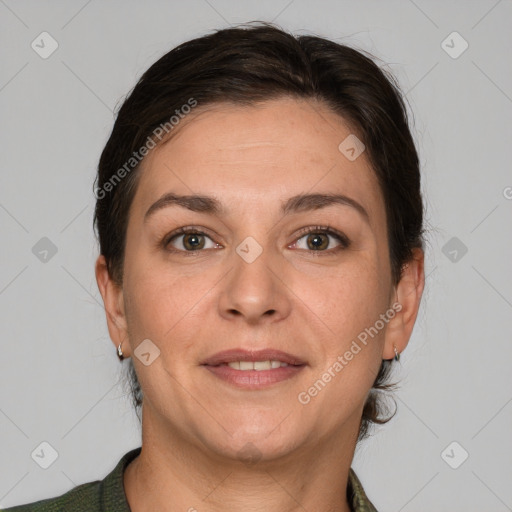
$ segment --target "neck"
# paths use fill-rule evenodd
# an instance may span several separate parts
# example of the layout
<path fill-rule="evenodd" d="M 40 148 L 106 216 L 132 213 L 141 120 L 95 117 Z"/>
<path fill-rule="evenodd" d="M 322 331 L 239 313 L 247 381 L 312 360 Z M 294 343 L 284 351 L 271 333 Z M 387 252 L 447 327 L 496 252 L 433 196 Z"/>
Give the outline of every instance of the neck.
<path fill-rule="evenodd" d="M 171 431 L 168 423 L 164 425 L 155 420 L 155 415 L 143 407 L 143 430 L 141 454 L 129 464 L 124 473 L 124 487 L 131 511 L 158 510 L 164 512 L 180 510 L 191 512 L 238 510 L 249 512 L 277 511 L 282 512 L 297 512 L 307 510 L 319 510 L 331 512 L 351 512 L 346 493 L 350 466 L 353 458 L 359 425 L 357 415 L 348 435 L 346 431 L 326 438 L 320 443 L 296 449 L 291 453 L 276 459 L 261 459 L 255 462 L 245 462 L 224 457 L 192 442 L 176 431 Z"/>

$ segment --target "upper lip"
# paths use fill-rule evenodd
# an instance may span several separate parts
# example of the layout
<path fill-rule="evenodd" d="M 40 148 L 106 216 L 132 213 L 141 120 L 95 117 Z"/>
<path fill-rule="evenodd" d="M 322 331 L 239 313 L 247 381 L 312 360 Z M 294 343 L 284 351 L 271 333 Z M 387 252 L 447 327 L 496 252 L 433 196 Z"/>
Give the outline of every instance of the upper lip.
<path fill-rule="evenodd" d="M 232 349 L 219 352 L 209 357 L 200 364 L 204 365 L 215 366 L 225 363 L 228 363 L 238 361 L 249 361 L 254 362 L 258 361 L 277 360 L 292 365 L 302 365 L 306 363 L 297 356 L 278 350 L 270 348 L 256 351 L 252 351 L 241 349 Z"/>

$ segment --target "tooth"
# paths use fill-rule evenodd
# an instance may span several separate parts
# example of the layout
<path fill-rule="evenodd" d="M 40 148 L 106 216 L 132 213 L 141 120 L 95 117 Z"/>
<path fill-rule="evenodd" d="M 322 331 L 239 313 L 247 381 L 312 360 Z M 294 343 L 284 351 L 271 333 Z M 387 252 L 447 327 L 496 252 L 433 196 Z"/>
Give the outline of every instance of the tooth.
<path fill-rule="evenodd" d="M 259 371 L 273 369 L 281 367 L 285 367 L 289 366 L 287 363 L 276 360 L 268 360 L 264 361 L 257 361 L 253 362 L 249 361 L 235 361 L 227 363 L 228 366 L 234 369 L 243 371 L 246 370 L 254 370 Z"/>
<path fill-rule="evenodd" d="M 269 360 L 265 361 L 260 361 L 254 362 L 254 369 L 259 371 L 262 370 L 266 370 L 271 369 L 271 361 Z"/>

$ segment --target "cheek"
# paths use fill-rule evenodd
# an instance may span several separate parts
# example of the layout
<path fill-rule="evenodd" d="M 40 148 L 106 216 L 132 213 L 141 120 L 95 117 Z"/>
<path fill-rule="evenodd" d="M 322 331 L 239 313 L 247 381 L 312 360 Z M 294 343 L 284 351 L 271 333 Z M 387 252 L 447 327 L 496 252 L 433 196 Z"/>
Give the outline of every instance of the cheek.
<path fill-rule="evenodd" d="M 322 356 L 318 361 L 318 366 L 314 371 L 312 386 L 316 379 L 329 380 L 329 392 L 324 394 L 323 400 L 341 404 L 339 414 L 343 415 L 346 411 L 361 404 L 374 381 L 381 363 L 381 355 L 386 323 L 382 329 L 380 317 L 389 309 L 387 302 L 387 292 L 381 284 L 385 280 L 378 274 L 378 265 L 361 265 L 324 281 L 322 286 L 314 286 L 315 299 L 316 311 L 320 311 L 324 324 L 330 329 L 325 329 L 327 336 L 321 339 Z"/>
<path fill-rule="evenodd" d="M 193 330 L 197 325 L 201 325 L 201 309 L 207 300 L 208 292 L 215 285 L 215 276 L 208 272 L 185 272 L 174 265 L 141 254 L 132 256 L 131 260 L 126 262 L 125 294 L 127 299 L 125 303 L 126 314 L 130 335 L 134 343 L 146 338 L 152 339 L 158 345 L 171 346 L 174 339 L 180 339 L 180 350 L 184 350 Z"/>
<path fill-rule="evenodd" d="M 157 274 L 146 273 L 143 275 L 133 276 L 129 286 L 127 286 L 127 292 L 129 299 L 126 309 L 126 314 L 131 334 L 160 341 L 165 334 L 171 332 L 174 324 L 185 315 L 187 308 L 187 303 L 190 293 L 186 295 L 180 292 L 182 286 L 179 281 L 170 283 Z"/>
<path fill-rule="evenodd" d="M 322 289 L 316 288 L 317 310 L 322 312 L 324 323 L 328 326 L 327 335 L 321 342 L 323 355 L 315 372 L 315 378 L 330 377 L 324 373 L 329 372 L 336 375 L 331 388 L 333 395 L 326 395 L 324 399 L 338 400 L 340 396 L 345 400 L 351 401 L 354 406 L 360 401 L 364 399 L 364 395 L 373 383 L 381 362 L 381 357 L 385 328 L 375 329 L 376 321 L 381 327 L 380 316 L 388 310 L 387 293 L 380 284 L 377 266 L 363 265 L 325 281 Z"/>
<path fill-rule="evenodd" d="M 318 275 L 308 279 L 303 293 L 308 299 L 311 309 L 325 320 L 333 335 L 340 334 L 345 341 L 358 335 L 361 330 L 374 324 L 380 314 L 386 312 L 388 291 L 385 285 L 386 280 L 379 274 L 380 270 L 376 263 L 368 258 L 361 257 L 357 261 L 355 257 L 344 266 L 330 269 L 329 275 L 324 275 L 320 280 Z"/>
<path fill-rule="evenodd" d="M 131 337 L 139 337 L 159 339 L 163 328 L 170 323 L 171 317 L 179 314 L 180 296 L 178 287 L 169 285 L 169 276 L 165 275 L 163 268 L 158 268 L 153 261 L 140 250 L 127 247 L 126 253 L 124 286 L 126 315 Z M 133 338 L 134 343 L 138 341 Z M 173 293 L 168 292 L 173 289 Z"/>

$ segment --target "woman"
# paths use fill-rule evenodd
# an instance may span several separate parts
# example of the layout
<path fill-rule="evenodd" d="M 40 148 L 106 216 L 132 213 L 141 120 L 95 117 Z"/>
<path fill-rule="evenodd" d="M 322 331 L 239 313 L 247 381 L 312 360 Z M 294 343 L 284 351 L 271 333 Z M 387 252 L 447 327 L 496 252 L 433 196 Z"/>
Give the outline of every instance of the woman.
<path fill-rule="evenodd" d="M 380 391 L 390 389 L 389 372 L 410 339 L 424 287 L 423 214 L 418 157 L 408 126 L 405 106 L 394 80 L 362 53 L 319 37 L 290 35 L 267 23 L 223 30 L 185 43 L 163 56 L 147 70 L 120 109 L 110 137 L 101 156 L 95 190 L 97 200 L 95 218 L 101 253 L 96 262 L 96 279 L 104 301 L 109 333 L 121 360 L 129 358 L 135 405 L 142 410 L 142 447 L 126 453 L 106 479 L 81 485 L 59 497 L 9 509 L 13 511 L 293 511 L 376 511 L 351 466 L 356 444 L 368 436 L 372 423 L 386 423 Z"/>

